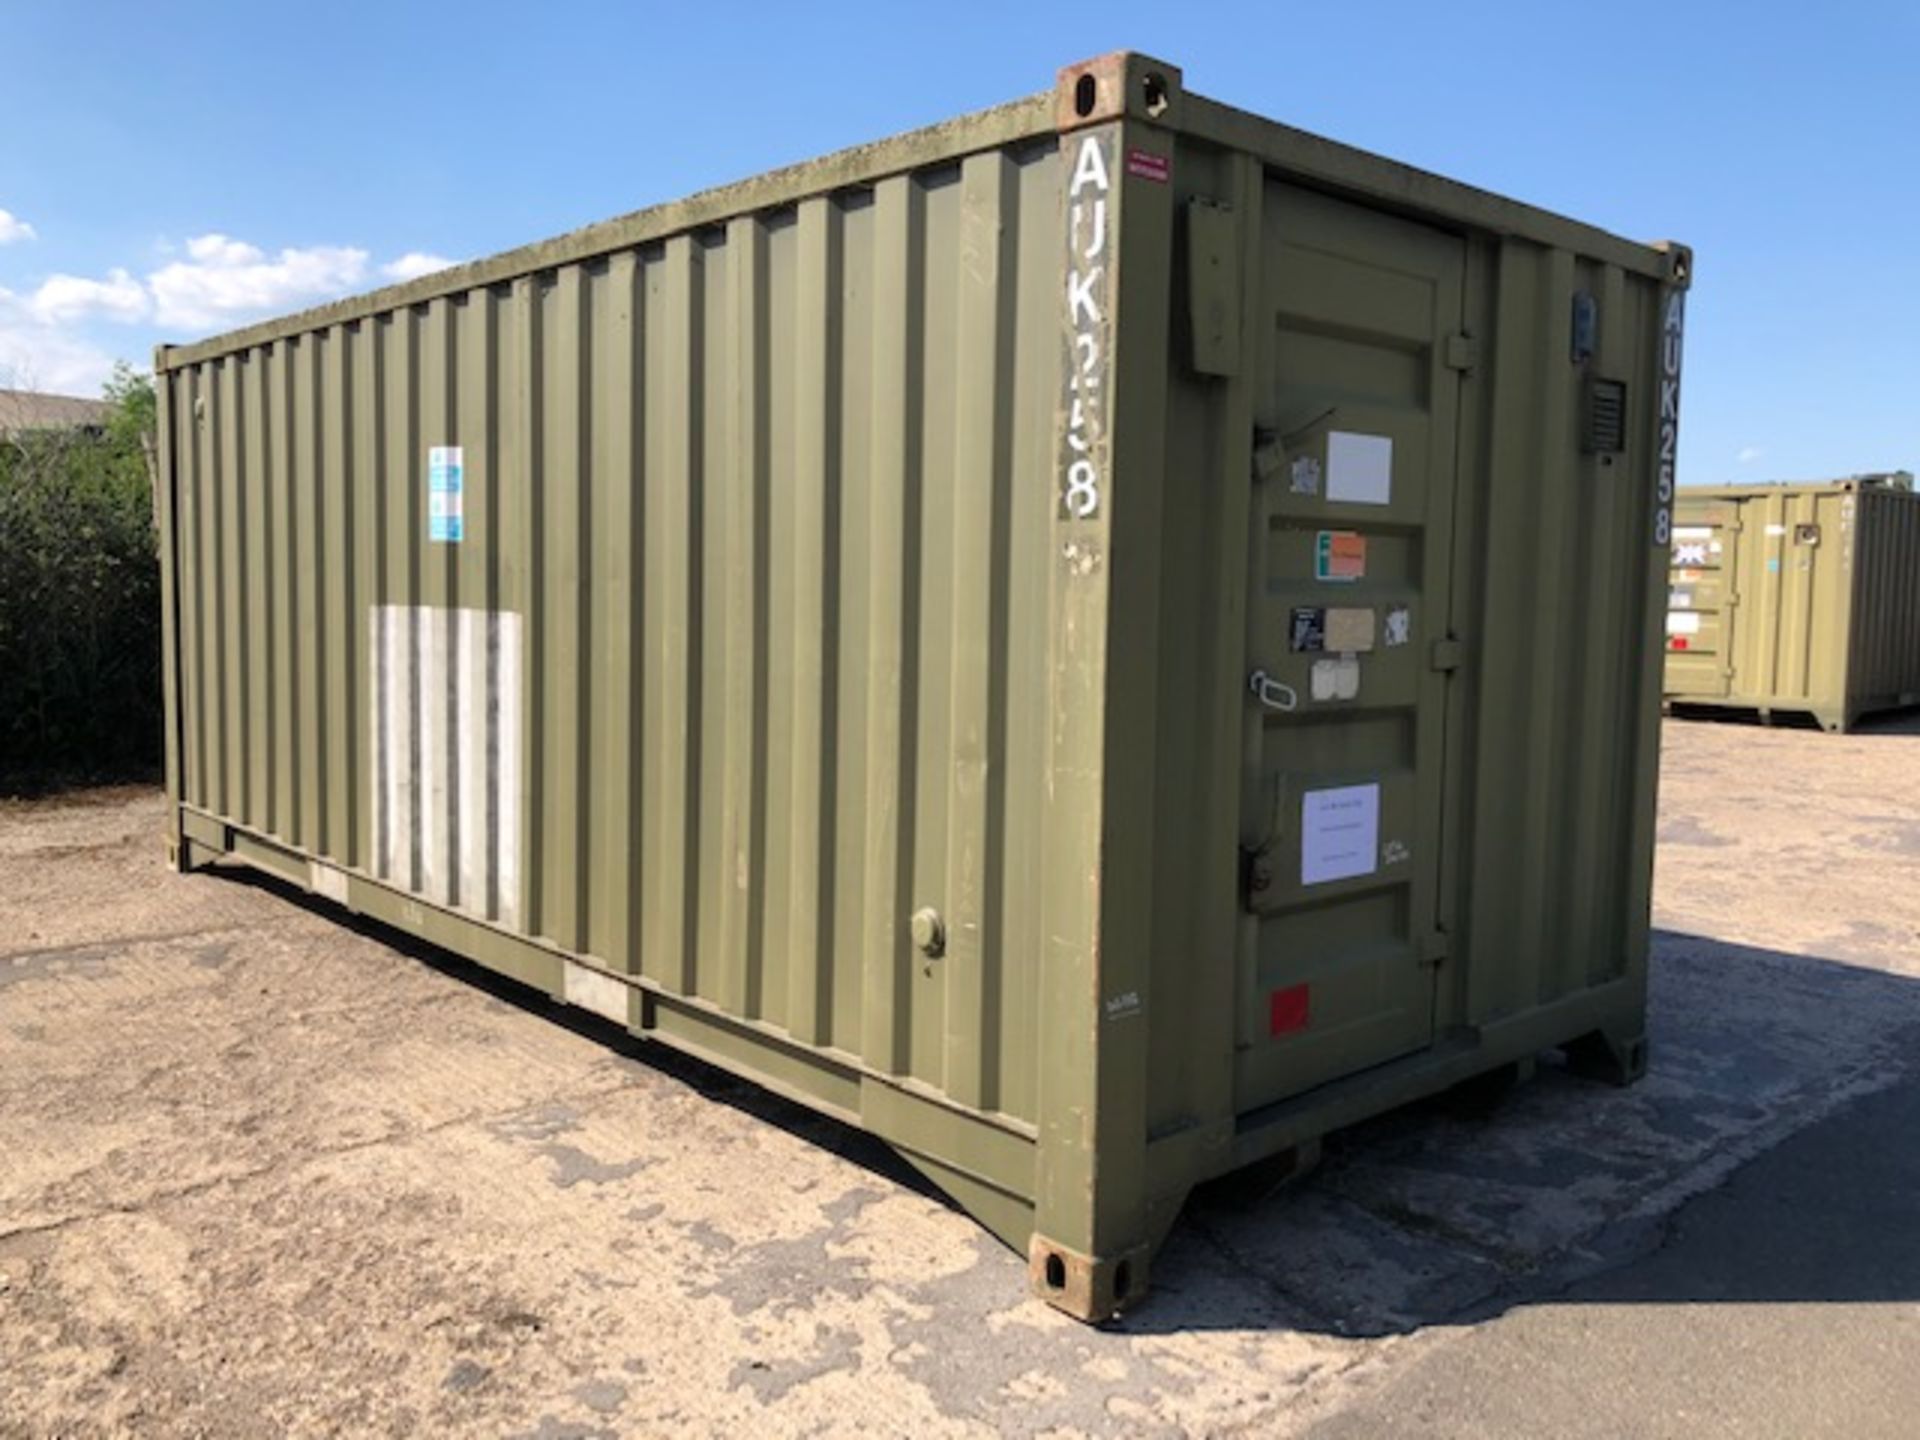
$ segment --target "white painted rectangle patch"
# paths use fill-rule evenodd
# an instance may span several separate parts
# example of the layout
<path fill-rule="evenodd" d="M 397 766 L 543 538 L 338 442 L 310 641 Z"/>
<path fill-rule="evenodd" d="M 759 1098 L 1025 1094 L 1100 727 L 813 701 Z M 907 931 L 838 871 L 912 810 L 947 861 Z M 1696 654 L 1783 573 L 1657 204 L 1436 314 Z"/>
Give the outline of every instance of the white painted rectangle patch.
<path fill-rule="evenodd" d="M 1666 626 L 1667 633 L 1671 635 L 1693 635 L 1698 633 L 1701 627 L 1701 615 L 1696 611 L 1677 610 L 1668 612 Z"/>
<path fill-rule="evenodd" d="M 372 665 L 370 726 L 376 748 L 369 781 L 374 817 L 374 874 L 433 901 L 515 926 L 520 916 L 521 717 L 520 617 L 515 613 L 444 607 L 378 606 L 370 611 Z"/>
<path fill-rule="evenodd" d="M 1306 792 L 1302 797 L 1301 884 L 1312 885 L 1371 874 L 1378 868 L 1380 787 L 1378 782 Z"/>
<path fill-rule="evenodd" d="M 309 862 L 309 887 L 312 892 L 343 906 L 348 905 L 348 877 L 345 871 L 316 860 Z"/>
<path fill-rule="evenodd" d="M 620 981 L 589 967 L 569 961 L 564 964 L 563 985 L 566 1002 L 623 1025 L 629 1024 L 632 990 Z"/>
<path fill-rule="evenodd" d="M 1325 496 L 1328 501 L 1385 505 L 1391 502 L 1392 441 L 1390 437 L 1332 430 L 1327 437 L 1327 459 L 1325 477 Z"/>

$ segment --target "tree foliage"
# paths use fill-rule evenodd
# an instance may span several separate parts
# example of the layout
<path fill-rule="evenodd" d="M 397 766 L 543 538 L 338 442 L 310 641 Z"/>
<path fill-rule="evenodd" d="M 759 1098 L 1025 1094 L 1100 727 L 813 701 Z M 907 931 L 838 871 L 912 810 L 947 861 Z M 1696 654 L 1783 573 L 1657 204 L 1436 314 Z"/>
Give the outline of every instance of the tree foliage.
<path fill-rule="evenodd" d="M 0 412 L 0 790 L 153 774 L 161 745 L 160 590 L 152 500 L 155 394 L 151 379 L 121 364 L 104 390 L 112 410 L 101 428 L 14 429 Z"/>

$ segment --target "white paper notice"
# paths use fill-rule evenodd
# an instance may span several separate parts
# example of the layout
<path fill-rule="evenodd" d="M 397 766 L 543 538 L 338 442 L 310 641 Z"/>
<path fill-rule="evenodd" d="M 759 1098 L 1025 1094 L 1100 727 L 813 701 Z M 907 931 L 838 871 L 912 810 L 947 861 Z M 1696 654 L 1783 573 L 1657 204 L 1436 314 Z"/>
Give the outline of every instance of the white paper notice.
<path fill-rule="evenodd" d="M 1384 505 L 1391 502 L 1392 441 L 1390 437 L 1334 431 L 1328 434 L 1325 497 L 1330 501 Z"/>
<path fill-rule="evenodd" d="M 1699 634 L 1701 627 L 1701 615 L 1696 612 L 1681 610 L 1673 610 L 1668 613 L 1666 627 L 1668 635 L 1690 635 Z"/>
<path fill-rule="evenodd" d="M 1302 798 L 1301 882 L 1305 886 L 1374 873 L 1378 864 L 1380 786 L 1376 783 L 1305 792 Z"/>

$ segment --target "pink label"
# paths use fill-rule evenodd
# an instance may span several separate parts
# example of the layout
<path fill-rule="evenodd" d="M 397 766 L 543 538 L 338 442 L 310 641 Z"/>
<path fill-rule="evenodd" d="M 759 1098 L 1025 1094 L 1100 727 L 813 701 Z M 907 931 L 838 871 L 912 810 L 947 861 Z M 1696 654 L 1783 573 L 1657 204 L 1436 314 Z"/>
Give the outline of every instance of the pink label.
<path fill-rule="evenodd" d="M 1126 168 L 1128 174 L 1159 183 L 1166 183 L 1169 177 L 1170 163 L 1168 158 L 1143 149 L 1131 149 L 1127 155 Z"/>

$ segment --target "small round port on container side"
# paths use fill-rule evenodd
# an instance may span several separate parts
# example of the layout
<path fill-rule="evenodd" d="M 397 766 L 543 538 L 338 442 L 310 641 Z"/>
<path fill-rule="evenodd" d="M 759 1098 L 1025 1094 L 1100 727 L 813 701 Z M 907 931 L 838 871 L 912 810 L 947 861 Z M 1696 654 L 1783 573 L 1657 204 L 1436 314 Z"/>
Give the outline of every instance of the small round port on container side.
<path fill-rule="evenodd" d="M 929 958 L 939 958 L 944 954 L 946 943 L 946 933 L 943 919 L 937 910 L 928 907 L 915 911 L 910 920 L 910 933 L 914 945 Z"/>

